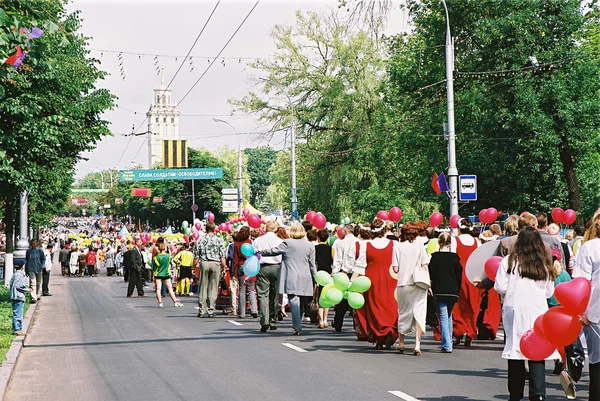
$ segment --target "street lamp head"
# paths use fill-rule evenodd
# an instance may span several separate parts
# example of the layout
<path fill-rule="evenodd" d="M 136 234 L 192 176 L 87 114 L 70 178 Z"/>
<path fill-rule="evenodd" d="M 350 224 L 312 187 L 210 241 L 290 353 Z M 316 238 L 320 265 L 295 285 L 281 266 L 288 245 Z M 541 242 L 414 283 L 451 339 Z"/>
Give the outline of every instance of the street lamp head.
<path fill-rule="evenodd" d="M 269 78 L 262 76 L 258 78 L 260 79 L 258 80 L 265 81 L 271 81 Z"/>
<path fill-rule="evenodd" d="M 215 117 L 213 117 L 213 121 L 219 123 L 225 123 L 227 122 L 223 120 Z"/>

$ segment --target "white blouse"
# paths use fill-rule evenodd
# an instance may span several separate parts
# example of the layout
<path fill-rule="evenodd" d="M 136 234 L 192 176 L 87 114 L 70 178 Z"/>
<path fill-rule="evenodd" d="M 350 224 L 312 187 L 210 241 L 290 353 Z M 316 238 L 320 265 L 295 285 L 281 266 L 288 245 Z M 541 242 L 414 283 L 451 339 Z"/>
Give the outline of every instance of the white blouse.
<path fill-rule="evenodd" d="M 367 259 L 366 255 L 367 245 L 369 243 L 377 249 L 385 249 L 391 241 L 394 244 L 392 258 L 390 267 L 393 266 L 398 266 L 399 242 L 391 240 L 387 238 L 377 238 L 369 241 L 363 240 L 359 240 L 359 254 L 352 271 L 364 276 L 366 270 L 367 264 Z"/>
<path fill-rule="evenodd" d="M 587 317 L 593 324 L 598 325 L 600 322 L 600 238 L 596 238 L 588 241 L 579 248 L 576 259 L 573 277 L 583 277 L 591 281 L 592 291 L 586 314 Z"/>

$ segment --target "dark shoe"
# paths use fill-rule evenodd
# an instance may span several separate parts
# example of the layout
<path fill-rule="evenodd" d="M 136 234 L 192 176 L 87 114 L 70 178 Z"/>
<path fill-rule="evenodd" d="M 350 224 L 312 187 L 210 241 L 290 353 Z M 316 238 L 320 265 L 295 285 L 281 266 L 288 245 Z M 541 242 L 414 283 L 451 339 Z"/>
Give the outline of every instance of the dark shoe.
<path fill-rule="evenodd" d="M 269 329 L 273 331 L 277 330 L 277 326 L 275 325 L 271 325 L 270 324 Z"/>
<path fill-rule="evenodd" d="M 564 364 L 560 360 L 556 360 L 555 363 L 553 371 L 554 376 L 555 375 L 560 375 L 564 368 Z"/>
<path fill-rule="evenodd" d="M 453 345 L 456 346 L 460 345 L 462 340 L 463 336 L 458 336 L 460 337 L 454 337 L 453 340 Z"/>
<path fill-rule="evenodd" d="M 284 314 L 280 309 L 277 314 L 277 320 L 279 321 L 283 321 L 284 315 Z"/>
<path fill-rule="evenodd" d="M 42 295 L 44 296 L 51 296 L 54 294 L 46 293 L 44 294 Z"/>
<path fill-rule="evenodd" d="M 294 330 L 293 334 L 297 336 L 299 336 L 301 334 L 301 330 L 299 329 L 294 329 Z"/>
<path fill-rule="evenodd" d="M 263 325 L 262 327 L 261 325 L 260 332 L 262 333 L 266 333 L 268 331 L 269 327 L 268 325 Z"/>
<path fill-rule="evenodd" d="M 34 304 L 37 303 L 37 300 L 32 299 L 30 302 L 30 304 Z"/>
<path fill-rule="evenodd" d="M 472 341 L 471 337 L 467 336 L 466 336 L 464 344 L 465 347 L 471 347 L 472 343 Z"/>
<path fill-rule="evenodd" d="M 390 349 L 394 343 L 394 341 L 391 333 L 388 333 L 385 338 L 384 342 L 386 349 Z"/>
<path fill-rule="evenodd" d="M 127 294 L 128 299 L 129 298 L 134 296 L 131 294 Z"/>
<path fill-rule="evenodd" d="M 335 332 L 341 333 L 340 332 L 343 330 L 340 328 L 334 328 Z"/>
<path fill-rule="evenodd" d="M 252 318 L 258 318 L 258 314 L 257 313 L 253 313 L 251 314 Z"/>

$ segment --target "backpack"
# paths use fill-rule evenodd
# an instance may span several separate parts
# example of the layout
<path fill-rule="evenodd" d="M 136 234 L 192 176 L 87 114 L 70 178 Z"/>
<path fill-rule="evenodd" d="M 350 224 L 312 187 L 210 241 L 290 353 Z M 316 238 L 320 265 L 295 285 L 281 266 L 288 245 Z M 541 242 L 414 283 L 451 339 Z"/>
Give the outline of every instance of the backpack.
<path fill-rule="evenodd" d="M 87 255 L 87 265 L 95 265 L 96 263 L 96 256 L 95 252 L 89 252 Z"/>

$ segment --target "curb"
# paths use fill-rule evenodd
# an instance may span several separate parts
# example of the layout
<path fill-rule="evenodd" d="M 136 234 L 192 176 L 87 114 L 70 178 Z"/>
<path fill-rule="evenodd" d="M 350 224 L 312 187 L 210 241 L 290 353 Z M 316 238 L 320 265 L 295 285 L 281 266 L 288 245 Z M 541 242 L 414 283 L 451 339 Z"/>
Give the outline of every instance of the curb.
<path fill-rule="evenodd" d="M 24 345 L 25 336 L 21 337 L 16 337 L 12 342 L 5 359 L 0 368 L 0 400 L 4 400 L 9 381 L 11 377 L 19 355 Z M 38 304 L 30 304 L 26 314 L 23 320 L 23 332 L 28 333 L 33 316 Z"/>

